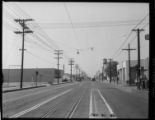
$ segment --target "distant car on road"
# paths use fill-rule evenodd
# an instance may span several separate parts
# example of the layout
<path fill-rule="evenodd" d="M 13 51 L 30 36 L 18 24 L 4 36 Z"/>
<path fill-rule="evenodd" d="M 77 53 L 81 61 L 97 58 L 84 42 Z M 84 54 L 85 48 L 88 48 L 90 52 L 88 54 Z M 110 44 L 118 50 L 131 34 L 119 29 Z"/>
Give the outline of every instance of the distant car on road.
<path fill-rule="evenodd" d="M 66 78 L 61 81 L 63 82 L 68 82 L 68 78 L 67 80 Z"/>
<path fill-rule="evenodd" d="M 92 81 L 95 81 L 95 78 L 92 78 Z"/>

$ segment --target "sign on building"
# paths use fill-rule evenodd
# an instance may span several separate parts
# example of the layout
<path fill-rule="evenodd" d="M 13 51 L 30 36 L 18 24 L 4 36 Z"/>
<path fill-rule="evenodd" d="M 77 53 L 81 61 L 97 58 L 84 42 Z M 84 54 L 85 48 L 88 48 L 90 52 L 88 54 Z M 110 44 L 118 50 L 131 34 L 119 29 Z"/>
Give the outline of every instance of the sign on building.
<path fill-rule="evenodd" d="M 149 34 L 146 34 L 145 36 L 145 40 L 149 40 Z"/>

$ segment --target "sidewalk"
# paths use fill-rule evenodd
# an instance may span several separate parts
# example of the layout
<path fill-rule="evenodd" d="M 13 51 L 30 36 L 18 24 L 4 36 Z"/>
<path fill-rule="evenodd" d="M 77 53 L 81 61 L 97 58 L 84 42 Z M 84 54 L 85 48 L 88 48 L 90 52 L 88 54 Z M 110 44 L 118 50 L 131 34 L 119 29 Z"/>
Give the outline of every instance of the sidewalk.
<path fill-rule="evenodd" d="M 5 83 L 4 82 L 2 90 L 4 93 L 7 92 L 15 91 L 27 89 L 31 89 L 34 88 L 48 86 L 44 83 L 38 83 L 37 86 L 33 83 L 34 84 L 30 83 L 23 83 L 23 89 L 20 89 L 20 87 L 19 83 L 10 83 L 9 85 Z"/>
<path fill-rule="evenodd" d="M 20 83 L 10 83 L 8 87 L 8 84 L 6 83 L 5 82 L 2 89 L 3 93 L 15 91 L 29 89 L 41 87 L 52 86 L 48 83 L 43 82 L 45 83 L 39 83 L 38 81 L 37 85 L 37 87 L 35 83 L 29 82 L 30 83 L 26 82 L 28 83 L 23 83 L 23 86 L 21 90 L 20 87 Z M 72 82 L 60 82 L 59 84 L 55 83 L 51 84 L 54 85 L 58 85 L 63 84 L 70 83 Z"/>
<path fill-rule="evenodd" d="M 128 86 L 130 85 L 125 85 L 118 83 L 118 84 L 113 82 L 109 83 L 108 81 L 104 81 L 104 83 L 112 85 L 114 87 L 124 91 L 131 92 L 147 92 L 150 90 L 146 89 L 138 90 L 136 85 Z"/>

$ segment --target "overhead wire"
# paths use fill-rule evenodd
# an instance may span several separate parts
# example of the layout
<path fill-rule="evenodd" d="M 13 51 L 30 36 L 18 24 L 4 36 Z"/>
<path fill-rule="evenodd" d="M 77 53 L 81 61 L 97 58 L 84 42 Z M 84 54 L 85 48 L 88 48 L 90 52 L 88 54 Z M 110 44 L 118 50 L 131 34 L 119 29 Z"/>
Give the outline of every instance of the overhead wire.
<path fill-rule="evenodd" d="M 34 42 L 32 38 L 28 38 L 28 36 L 25 42 L 31 44 L 32 44 L 37 47 L 42 49 L 43 50 L 47 52 L 48 51 L 49 53 L 50 50 L 43 46 L 41 45 L 43 44 L 37 44 L 39 43 L 35 41 Z"/>
<path fill-rule="evenodd" d="M 135 39 L 136 41 L 137 36 L 135 34 L 135 38 L 130 40 L 129 43 L 131 44 Z M 144 25 L 141 29 L 143 29 L 150 23 L 148 23 Z"/>
<path fill-rule="evenodd" d="M 72 27 L 73 32 L 75 37 L 75 39 L 78 43 L 78 38 L 74 27 L 73 24 L 69 11 L 65 2 L 62 4 L 64 4 L 65 10 L 69 19 L 70 23 Z"/>
<path fill-rule="evenodd" d="M 39 26 L 39 24 L 37 24 L 37 22 L 34 22 L 34 21 L 32 23 L 33 23 L 40 28 L 39 30 L 41 30 L 39 31 L 40 33 L 39 33 L 41 36 L 44 36 L 46 38 L 46 40 L 48 40 L 48 42 L 50 42 L 53 41 L 49 36 L 42 30 L 42 28 Z M 17 9 L 17 8 L 20 9 L 20 11 L 24 12 L 25 13 L 17 4 L 15 5 Z M 56 46 L 55 44 L 56 48 L 55 49 L 59 49 L 58 46 Z M 30 26 L 30 28 L 32 27 Z M 54 44 L 53 42 L 52 44 Z M 37 31 L 38 32 L 38 31 Z M 40 31 L 41 31 L 41 32 Z M 54 41 L 55 42 L 55 41 Z M 66 53 L 65 53 L 66 54 Z"/>
<path fill-rule="evenodd" d="M 72 25 L 71 25 L 68 23 L 39 23 L 42 28 L 51 29 L 56 29 L 61 28 L 59 29 L 66 28 L 73 28 L 71 29 L 76 28 L 89 28 L 93 27 L 91 28 L 96 27 L 94 28 L 99 27 L 111 27 L 115 26 L 113 27 L 117 26 L 115 27 L 119 26 L 117 27 L 124 26 L 128 26 L 138 24 L 136 23 L 140 20 L 132 20 L 128 21 L 108 21 L 110 22 L 106 21 L 102 22 L 103 21 L 97 22 L 86 22 L 72 23 Z M 74 33 L 75 35 L 75 30 Z"/>
<path fill-rule="evenodd" d="M 19 27 L 22 27 L 13 20 L 17 17 L 14 17 L 10 12 L 9 14 L 9 10 L 8 12 L 6 7 L 4 7 L 3 12 L 3 23 L 9 24 L 9 28 L 10 27 L 12 28 L 16 26 L 17 27 L 18 26 L 18 28 L 16 28 L 17 29 L 21 28 Z M 11 24 L 12 25 L 10 25 L 10 24 Z M 14 29 L 14 30 L 15 30 L 15 29 Z"/>
<path fill-rule="evenodd" d="M 121 44 L 121 46 L 119 47 L 119 49 L 117 49 L 117 51 L 113 55 L 111 58 L 114 58 L 117 55 L 118 58 L 118 54 L 115 54 L 119 52 L 119 55 L 121 51 L 120 51 L 125 44 L 129 38 L 132 35 L 132 31 L 131 30 L 127 37 L 126 40 Z M 145 15 L 145 17 L 133 29 L 137 28 L 148 17 L 149 14 Z M 119 51 L 120 51 L 120 52 Z"/>
<path fill-rule="evenodd" d="M 42 29 L 39 24 L 36 24 L 38 23 L 34 21 L 31 23 L 33 23 L 40 28 L 39 31 L 37 29 L 37 33 L 38 31 L 39 33 L 42 37 L 46 38 L 46 41 L 47 39 L 49 43 L 51 41 L 56 42 L 50 38 Z M 65 53 L 67 52 L 63 52 L 63 55 L 64 53 L 66 60 L 68 58 L 69 60 L 69 56 Z M 55 50 L 56 49 L 61 49 L 59 47 L 55 45 L 55 48 L 51 47 L 51 49 Z M 38 36 L 35 36 L 35 34 L 31 34 L 36 37 Z M 50 47 L 48 43 L 47 45 L 49 47 Z M 53 42 L 52 45 L 54 44 Z M 18 8 L 19 8 L 19 7 L 18 6 Z M 21 11 L 22 11 L 22 10 L 21 9 Z M 30 28 L 31 28 L 31 27 L 30 26 Z M 33 28 L 32 27 L 32 29 L 33 29 Z M 40 38 L 38 38 L 38 39 L 39 39 Z M 43 41 L 42 42 L 43 44 Z"/>
<path fill-rule="evenodd" d="M 55 65 L 55 63 L 52 63 L 48 61 L 37 55 L 27 50 L 25 51 L 30 54 L 34 57 L 39 58 L 36 60 L 40 60 L 44 62 L 44 63 L 48 63 L 50 66 L 51 64 Z"/>
<path fill-rule="evenodd" d="M 16 18 L 12 18 L 14 17 L 9 14 L 10 18 L 14 19 Z M 49 46 L 49 44 L 45 44 L 43 45 Z M 18 17 L 19 19 L 19 16 Z M 24 18 L 24 17 L 23 16 L 23 18 Z M 37 37 L 37 39 L 38 39 L 38 38 Z M 40 40 L 40 39 L 39 38 L 39 40 Z M 51 46 L 50 47 L 51 49 Z M 48 61 L 48 63 L 49 63 L 49 62 Z"/>
<path fill-rule="evenodd" d="M 4 23 L 10 27 L 11 28 L 13 29 L 11 30 L 15 30 L 15 28 L 7 23 L 6 24 L 4 20 Z M 16 19 L 11 16 L 11 15 L 9 16 L 13 19 Z M 42 43 L 45 45 L 49 45 L 45 43 L 45 44 L 44 43 L 43 41 Z M 38 38 L 36 38 L 40 40 L 38 41 L 42 41 Z M 50 46 L 50 48 L 51 48 L 51 47 Z"/>
<path fill-rule="evenodd" d="M 136 41 L 137 36 L 135 34 L 135 37 L 129 41 L 130 45 L 135 39 Z M 120 51 L 115 57 L 115 58 L 119 56 L 122 51 Z M 146 27 L 149 23 L 146 24 L 142 27 L 142 29 Z"/>
<path fill-rule="evenodd" d="M 36 24 L 34 25 L 38 26 L 39 29 L 36 31 L 34 32 L 40 35 L 41 36 L 43 36 L 46 41 L 46 42 L 51 43 L 52 39 L 47 35 L 37 23 L 36 21 L 31 21 L 31 23 Z M 23 8 L 22 10 L 18 5 L 14 3 L 15 4 L 13 4 L 16 10 L 20 11 L 21 14 L 25 15 L 25 17 L 27 17 L 31 18 L 24 10 L 23 12 Z M 57 48 L 57 47 L 58 46 L 54 45 L 54 43 L 50 44 L 55 46 L 52 46 L 52 47 Z M 33 29 L 33 25 L 32 27 L 30 23 L 29 26 L 32 30 Z"/>

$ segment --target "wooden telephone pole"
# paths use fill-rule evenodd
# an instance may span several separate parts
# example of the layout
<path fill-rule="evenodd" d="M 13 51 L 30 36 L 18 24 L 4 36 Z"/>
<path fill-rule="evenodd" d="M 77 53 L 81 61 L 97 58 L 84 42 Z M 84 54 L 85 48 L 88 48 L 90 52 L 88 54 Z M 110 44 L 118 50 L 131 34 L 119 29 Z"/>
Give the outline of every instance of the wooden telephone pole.
<path fill-rule="evenodd" d="M 71 59 L 70 57 L 69 64 L 71 67 L 71 72 L 70 79 L 72 83 L 72 66 L 74 65 L 74 61 L 72 57 Z"/>
<path fill-rule="evenodd" d="M 138 54 L 138 79 L 137 77 L 138 85 L 138 89 L 140 89 L 141 82 L 140 75 L 140 70 L 141 72 L 140 68 L 141 70 L 140 59 L 140 32 L 145 30 L 143 29 L 138 29 L 140 28 L 136 29 L 131 30 L 137 32 L 137 44 L 138 52 L 137 50 Z"/>
<path fill-rule="evenodd" d="M 109 61 L 110 65 L 109 63 L 110 67 L 109 65 L 110 69 L 110 84 L 112 80 L 111 77 L 112 79 L 111 70 L 111 66 L 112 68 L 111 63 L 112 59 L 108 59 L 110 62 Z"/>
<path fill-rule="evenodd" d="M 59 60 L 63 58 L 59 56 L 64 53 L 61 53 L 64 51 L 62 50 L 55 50 L 55 53 L 53 53 L 57 55 L 56 59 L 58 60 L 57 66 L 58 72 L 58 77 L 57 75 L 58 81 L 58 85 L 59 83 L 59 81 L 60 75 L 59 67 L 60 63 L 59 65 Z"/>
<path fill-rule="evenodd" d="M 121 49 L 123 50 L 127 50 L 128 52 L 128 62 L 129 72 L 129 76 L 128 74 L 129 78 L 129 83 L 131 86 L 131 77 L 130 64 L 130 51 L 135 50 L 137 49 L 132 49 L 130 48 L 130 44 L 128 44 L 128 49 Z"/>
<path fill-rule="evenodd" d="M 33 31 L 29 30 L 30 29 L 26 26 L 25 22 L 31 21 L 34 19 L 15 19 L 16 22 L 20 22 L 19 23 L 22 27 L 22 31 L 15 31 L 16 34 L 22 34 L 23 36 L 22 45 L 22 49 L 18 49 L 22 51 L 21 55 L 22 53 L 21 57 L 22 61 L 21 59 L 21 74 L 20 87 L 22 90 L 23 83 L 22 85 L 23 81 L 23 71 L 24 57 L 24 50 L 27 50 L 25 49 L 24 48 L 24 37 L 25 33 L 33 33 Z"/>

